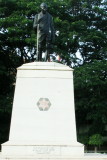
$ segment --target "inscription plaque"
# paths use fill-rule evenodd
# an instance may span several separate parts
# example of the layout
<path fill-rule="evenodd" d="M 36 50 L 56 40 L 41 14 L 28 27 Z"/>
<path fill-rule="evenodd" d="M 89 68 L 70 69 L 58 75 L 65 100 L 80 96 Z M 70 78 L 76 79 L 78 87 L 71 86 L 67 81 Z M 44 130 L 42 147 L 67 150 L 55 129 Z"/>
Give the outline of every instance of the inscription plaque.
<path fill-rule="evenodd" d="M 37 154 L 42 154 L 55 155 L 60 155 L 61 153 L 60 147 L 52 146 L 34 146 L 33 148 L 33 152 L 35 152 Z"/>

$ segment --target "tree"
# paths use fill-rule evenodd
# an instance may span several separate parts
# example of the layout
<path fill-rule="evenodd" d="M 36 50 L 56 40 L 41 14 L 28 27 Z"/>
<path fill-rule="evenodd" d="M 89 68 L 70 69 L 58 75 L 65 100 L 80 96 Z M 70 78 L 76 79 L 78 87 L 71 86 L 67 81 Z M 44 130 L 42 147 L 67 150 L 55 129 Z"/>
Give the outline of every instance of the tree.
<path fill-rule="evenodd" d="M 74 73 L 74 77 L 75 95 L 76 113 L 77 121 L 78 135 L 81 126 L 85 126 L 85 128 L 88 126 L 87 132 L 84 134 L 87 135 L 89 137 L 92 135 L 96 134 L 100 134 L 103 136 L 105 136 L 106 132 L 105 127 L 107 123 L 107 117 L 106 108 L 107 106 L 106 97 L 107 79 L 107 72 L 106 74 L 107 66 L 107 61 L 105 60 L 101 61 L 95 61 L 91 63 L 83 65 L 83 66 L 75 68 Z"/>
<path fill-rule="evenodd" d="M 77 49 L 78 50 L 79 50 L 82 57 L 82 63 L 80 60 L 80 64 L 83 63 L 89 63 L 95 60 L 95 59 L 100 60 L 106 59 L 107 57 L 107 29 L 107 22 L 106 18 L 107 14 L 106 9 L 107 4 L 106 1 L 97 0 L 99 1 L 83 0 L 85 1 L 80 0 L 74 1 L 75 0 L 71 0 L 67 1 L 63 1 L 63 5 L 62 3 L 61 6 L 63 9 L 63 14 L 61 17 L 61 12 L 55 19 L 56 25 L 58 30 L 59 30 L 60 35 L 58 39 L 57 45 L 60 53 L 65 62 L 70 66 L 72 66 L 73 61 L 74 65 L 78 65 L 78 60 L 76 56 Z M 63 28 L 60 27 L 63 26 Z"/>
<path fill-rule="evenodd" d="M 97 146 L 99 146 L 103 144 L 102 136 L 99 134 L 96 134 L 92 135 L 89 139 L 89 143 L 90 145 L 94 145 L 95 147 L 95 154 L 97 151 Z"/>

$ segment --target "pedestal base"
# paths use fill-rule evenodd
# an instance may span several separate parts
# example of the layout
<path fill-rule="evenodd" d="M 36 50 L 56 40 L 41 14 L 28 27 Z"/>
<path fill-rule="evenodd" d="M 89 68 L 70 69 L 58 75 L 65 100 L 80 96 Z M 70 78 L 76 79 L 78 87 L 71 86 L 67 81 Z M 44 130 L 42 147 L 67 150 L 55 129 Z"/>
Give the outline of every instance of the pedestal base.
<path fill-rule="evenodd" d="M 18 68 L 14 99 L 10 131 L 9 140 L 7 143 L 2 144 L 2 154 L 5 158 L 10 159 L 29 159 L 27 160 L 34 159 L 45 159 L 43 160 L 50 159 L 72 159 L 72 157 L 83 157 L 84 153 L 84 146 L 77 142 L 76 129 L 75 113 L 74 100 L 73 74 L 73 70 L 67 66 L 60 64 L 52 62 L 36 62 L 32 63 L 28 63 Z"/>
<path fill-rule="evenodd" d="M 65 145 L 67 144 L 56 143 L 52 144 L 51 143 L 46 144 L 45 142 L 41 144 L 39 142 L 39 144 L 32 142 L 8 142 L 3 144 L 2 145 L 3 148 L 2 155 L 8 156 L 11 155 L 25 156 L 23 155 L 30 156 L 34 156 L 38 158 L 42 158 L 44 157 L 48 158 L 47 157 L 51 159 L 52 158 L 57 158 L 55 157 L 61 158 L 61 157 L 65 158 L 69 157 L 76 156 L 78 152 L 78 156 L 80 156 L 80 157 L 84 155 L 84 146 L 81 144 L 77 142 L 70 144 Z"/>
<path fill-rule="evenodd" d="M 65 156 L 67 157 L 60 157 L 62 156 L 58 157 L 59 156 L 55 157 L 45 157 L 43 154 L 42 157 L 32 156 L 24 156 L 26 155 L 22 156 L 18 155 L 17 156 L 13 155 L 8 156 L 4 156 L 0 154 L 0 160 L 107 160 L 107 155 L 99 154 L 90 154 L 92 153 L 88 154 L 87 153 L 83 156 L 79 157 L 80 156 L 76 157 L 75 156 L 69 157 Z"/>

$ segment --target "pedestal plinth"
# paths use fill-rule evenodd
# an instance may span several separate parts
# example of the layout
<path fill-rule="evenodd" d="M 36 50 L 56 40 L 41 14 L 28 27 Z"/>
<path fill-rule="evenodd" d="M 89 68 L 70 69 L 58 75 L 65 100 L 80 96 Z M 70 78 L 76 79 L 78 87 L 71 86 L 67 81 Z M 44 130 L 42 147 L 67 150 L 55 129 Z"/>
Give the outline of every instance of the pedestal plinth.
<path fill-rule="evenodd" d="M 35 62 L 31 63 L 25 64 L 18 68 L 17 73 L 16 85 L 14 98 L 12 115 L 10 131 L 9 141 L 3 144 L 2 145 L 2 155 L 24 155 L 40 157 L 47 158 L 55 157 L 64 158 L 75 156 L 83 156 L 84 152 L 84 146 L 77 142 L 76 129 L 75 115 L 74 102 L 73 77 L 73 70 L 67 66 L 58 63 L 52 62 Z"/>

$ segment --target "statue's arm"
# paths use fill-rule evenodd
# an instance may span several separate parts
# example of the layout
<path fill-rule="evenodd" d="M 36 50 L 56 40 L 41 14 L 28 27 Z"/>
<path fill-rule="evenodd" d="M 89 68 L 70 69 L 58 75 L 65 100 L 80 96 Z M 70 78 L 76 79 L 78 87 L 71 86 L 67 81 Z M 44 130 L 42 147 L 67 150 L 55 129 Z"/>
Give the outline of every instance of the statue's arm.
<path fill-rule="evenodd" d="M 38 21 L 38 15 L 35 15 L 34 19 L 33 28 L 35 31 L 37 29 Z"/>

